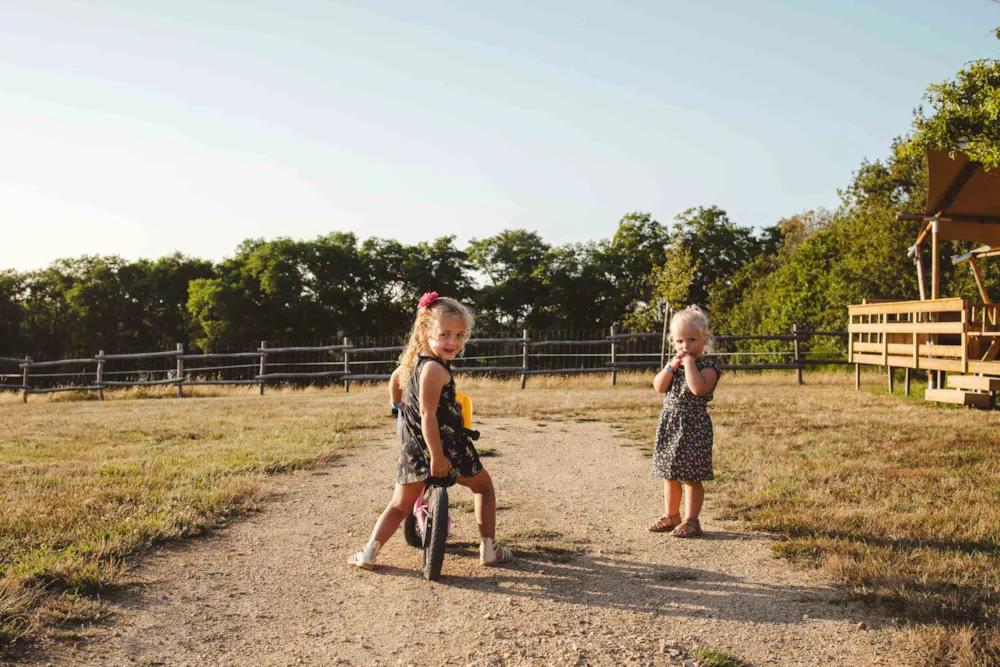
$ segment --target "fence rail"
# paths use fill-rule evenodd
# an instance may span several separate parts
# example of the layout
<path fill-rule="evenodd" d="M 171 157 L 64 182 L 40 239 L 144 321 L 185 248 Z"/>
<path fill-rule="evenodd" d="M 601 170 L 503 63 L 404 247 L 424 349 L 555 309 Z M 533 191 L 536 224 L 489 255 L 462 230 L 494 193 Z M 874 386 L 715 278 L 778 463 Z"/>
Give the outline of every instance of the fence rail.
<path fill-rule="evenodd" d="M 346 391 L 352 382 L 387 380 L 401 350 L 402 339 L 364 339 L 372 345 L 353 344 L 347 339 L 335 344 L 301 345 L 279 345 L 262 340 L 260 345 L 244 345 L 242 350 L 185 353 L 182 343 L 172 350 L 106 354 L 102 349 L 96 355 L 37 361 L 29 357 L 0 357 L 0 390 L 21 391 L 26 402 L 28 395 L 72 391 L 96 391 L 102 400 L 104 388 L 175 386 L 180 398 L 184 387 L 215 385 L 257 385 L 261 394 L 268 383 L 280 382 L 309 383 L 342 383 Z M 614 385 L 619 371 L 662 368 L 668 357 L 668 336 L 664 333 L 643 332 L 621 333 L 614 327 L 608 330 L 552 332 L 545 331 L 477 338 L 466 343 L 469 354 L 453 361 L 454 372 L 519 376 L 524 389 L 528 376 L 608 373 Z M 848 338 L 848 331 L 806 331 L 795 328 L 787 335 L 726 335 L 713 338 L 714 345 L 724 349 L 712 350 L 725 371 L 797 370 L 800 385 L 805 367 L 852 363 L 846 359 L 812 358 L 808 349 L 809 342 L 818 337 Z M 762 343 L 772 343 L 770 349 L 756 349 L 736 343 Z M 773 343 L 791 343 L 790 349 L 773 349 Z M 52 369 L 57 372 L 33 373 L 37 369 Z M 245 363 L 224 364 L 225 360 L 239 360 Z M 5 367 L 19 372 L 4 373 Z"/>

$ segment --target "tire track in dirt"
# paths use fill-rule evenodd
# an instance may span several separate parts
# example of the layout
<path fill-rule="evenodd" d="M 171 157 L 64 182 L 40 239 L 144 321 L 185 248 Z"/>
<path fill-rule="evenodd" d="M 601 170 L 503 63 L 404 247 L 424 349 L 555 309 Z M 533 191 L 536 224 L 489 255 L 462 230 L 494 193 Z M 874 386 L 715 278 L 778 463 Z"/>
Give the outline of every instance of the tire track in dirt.
<path fill-rule="evenodd" d="M 455 508 L 456 525 L 439 583 L 420 578 L 421 552 L 406 545 L 400 531 L 382 552 L 376 572 L 353 571 L 346 564 L 347 555 L 362 545 L 391 492 L 398 448 L 390 428 L 382 439 L 358 448 L 335 467 L 276 478 L 273 482 L 282 495 L 260 512 L 204 537 L 157 550 L 134 570 L 138 586 L 112 600 L 113 621 L 86 629 L 75 647 L 55 640 L 44 641 L 36 664 L 121 665 L 467 664 L 681 664 L 678 650 L 703 643 L 759 665 L 910 664 L 902 635 L 869 611 L 840 602 L 818 573 L 793 568 L 770 555 L 770 537 L 712 520 L 711 493 L 704 517 L 706 539 L 684 541 L 644 530 L 662 506 L 662 483 L 649 478 L 649 461 L 633 449 L 620 446 L 610 425 L 590 422 L 490 418 L 481 420 L 482 444 L 497 450 L 499 456 L 483 459 L 496 482 L 501 503 L 499 541 L 515 547 L 520 557 L 508 568 L 480 568 L 476 552 L 477 534 L 473 515 Z M 452 500 L 470 500 L 469 491 L 455 487 Z"/>

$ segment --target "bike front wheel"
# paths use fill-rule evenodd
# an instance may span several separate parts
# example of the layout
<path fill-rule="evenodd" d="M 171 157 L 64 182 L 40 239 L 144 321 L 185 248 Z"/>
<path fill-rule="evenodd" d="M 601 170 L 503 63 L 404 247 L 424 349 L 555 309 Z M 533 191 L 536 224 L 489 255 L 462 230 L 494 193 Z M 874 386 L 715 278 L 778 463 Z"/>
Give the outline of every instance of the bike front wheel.
<path fill-rule="evenodd" d="M 427 580 L 433 581 L 438 579 L 442 568 L 448 529 L 448 497 L 447 488 L 436 486 L 431 488 L 429 495 L 428 519 L 423 541 L 424 551 L 424 575 Z"/>

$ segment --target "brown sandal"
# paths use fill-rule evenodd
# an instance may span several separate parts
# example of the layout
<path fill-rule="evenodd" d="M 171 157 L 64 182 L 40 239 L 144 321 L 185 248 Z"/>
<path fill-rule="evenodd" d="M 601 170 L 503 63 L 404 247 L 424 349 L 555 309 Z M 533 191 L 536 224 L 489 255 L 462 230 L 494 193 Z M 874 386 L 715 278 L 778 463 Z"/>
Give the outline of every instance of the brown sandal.
<path fill-rule="evenodd" d="M 699 519 L 685 519 L 682 523 L 675 528 L 671 533 L 672 536 L 680 538 L 698 537 L 703 535 L 703 531 L 701 529 Z"/>
<path fill-rule="evenodd" d="M 658 521 L 648 527 L 648 531 L 656 533 L 665 532 L 670 532 L 682 524 L 680 514 L 662 516 Z M 675 516 L 678 521 L 676 522 L 671 521 Z"/>

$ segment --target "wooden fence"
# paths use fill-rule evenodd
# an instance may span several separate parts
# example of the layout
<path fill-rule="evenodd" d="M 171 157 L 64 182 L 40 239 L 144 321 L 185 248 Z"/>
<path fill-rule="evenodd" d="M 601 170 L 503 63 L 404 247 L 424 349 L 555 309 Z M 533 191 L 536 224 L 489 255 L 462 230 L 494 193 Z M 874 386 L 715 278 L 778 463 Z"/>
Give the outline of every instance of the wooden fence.
<path fill-rule="evenodd" d="M 169 350 L 108 354 L 101 350 L 97 354 L 54 360 L 35 360 L 30 357 L 0 357 L 0 390 L 21 391 L 26 402 L 28 395 L 73 391 L 95 391 L 103 401 L 105 388 L 175 386 L 177 397 L 183 397 L 183 388 L 210 385 L 256 385 L 262 395 L 267 384 L 287 383 L 302 384 L 341 383 L 348 391 L 352 382 L 386 381 L 403 347 L 401 338 L 394 339 L 397 344 L 354 345 L 347 339 L 331 344 L 303 346 L 280 346 L 261 341 L 260 345 L 205 353 L 185 353 L 182 343 Z M 452 362 L 454 372 L 519 377 L 522 390 L 531 375 L 609 374 L 613 386 L 620 371 L 662 368 L 670 355 L 666 332 L 621 333 L 614 326 L 609 330 L 582 332 L 523 330 L 520 336 L 505 335 L 472 339 L 466 345 L 467 355 Z M 847 332 L 800 331 L 793 327 L 791 334 L 762 336 L 714 336 L 712 354 L 722 362 L 722 369 L 739 371 L 796 370 L 799 384 L 806 366 L 849 364 L 847 359 L 816 358 L 808 350 L 809 342 L 818 337 L 848 337 Z M 748 349 L 745 343 L 762 343 L 786 349 Z"/>

